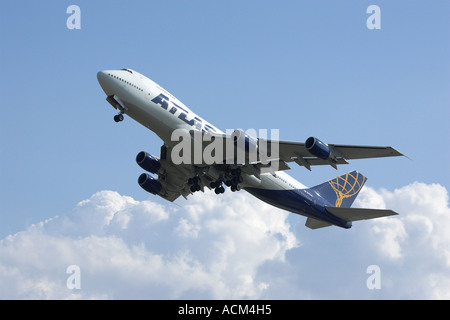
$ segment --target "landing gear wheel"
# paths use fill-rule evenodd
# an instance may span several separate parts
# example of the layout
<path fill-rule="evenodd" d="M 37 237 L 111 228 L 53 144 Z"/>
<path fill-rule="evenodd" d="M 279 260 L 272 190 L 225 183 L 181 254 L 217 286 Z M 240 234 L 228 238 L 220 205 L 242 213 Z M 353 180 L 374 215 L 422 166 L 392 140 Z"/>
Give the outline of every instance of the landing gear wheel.
<path fill-rule="evenodd" d="M 116 122 L 120 122 L 124 120 L 124 117 L 122 113 L 119 114 L 114 116 L 114 121 Z"/>
<path fill-rule="evenodd" d="M 222 194 L 226 191 L 225 190 L 223 186 L 218 186 L 220 187 L 215 188 L 215 190 L 214 190 L 216 194 Z"/>
<path fill-rule="evenodd" d="M 201 186 L 198 184 L 194 184 L 190 186 L 190 191 L 194 193 L 194 192 L 199 191 L 201 190 Z"/>

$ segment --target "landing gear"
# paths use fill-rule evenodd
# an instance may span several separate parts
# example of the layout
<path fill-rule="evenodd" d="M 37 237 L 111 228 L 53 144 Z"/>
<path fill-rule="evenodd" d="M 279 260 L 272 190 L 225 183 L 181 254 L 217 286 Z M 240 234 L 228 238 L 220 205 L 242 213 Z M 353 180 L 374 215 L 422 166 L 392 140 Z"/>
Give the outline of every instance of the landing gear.
<path fill-rule="evenodd" d="M 116 122 L 120 122 L 124 120 L 124 117 L 122 112 L 120 112 L 120 113 L 114 116 L 114 121 Z"/>
<path fill-rule="evenodd" d="M 225 190 L 223 186 L 221 184 L 220 186 L 215 188 L 215 193 L 217 194 L 221 194 L 225 192 Z"/>
<path fill-rule="evenodd" d="M 202 190 L 201 189 L 199 182 L 200 182 L 200 178 L 198 176 L 194 176 L 196 177 L 190 178 L 188 180 L 188 184 L 192 186 L 190 186 L 190 191 L 194 193 L 194 192 Z"/>
<path fill-rule="evenodd" d="M 232 193 L 233 192 L 241 190 L 240 182 L 241 183 L 243 182 L 243 178 L 241 174 L 241 169 L 239 168 L 235 168 L 237 169 L 232 169 L 228 172 L 230 173 L 229 178 L 225 182 L 226 185 L 231 188 Z"/>
<path fill-rule="evenodd" d="M 210 183 L 210 187 L 216 189 L 214 190 L 216 194 L 221 194 L 225 192 L 225 188 L 223 187 L 222 182 L 221 180 L 217 180 Z"/>
<path fill-rule="evenodd" d="M 231 169 L 229 168 L 225 170 L 224 174 L 220 174 L 220 176 L 217 180 L 209 182 L 209 188 L 214 189 L 215 194 L 221 194 L 225 192 L 225 185 L 230 188 L 232 192 L 241 190 L 241 183 L 243 182 L 243 178 L 241 174 L 241 170 L 238 166 L 238 168 Z M 202 184 L 200 177 L 205 173 L 197 172 L 195 173 L 201 175 L 199 176 L 197 175 L 193 177 L 188 179 L 187 183 L 190 187 L 189 188 L 192 193 L 202 190 L 201 184 Z"/>
<path fill-rule="evenodd" d="M 231 191 L 233 192 L 241 190 L 241 188 L 239 184 L 235 184 L 237 185 L 231 185 Z"/>

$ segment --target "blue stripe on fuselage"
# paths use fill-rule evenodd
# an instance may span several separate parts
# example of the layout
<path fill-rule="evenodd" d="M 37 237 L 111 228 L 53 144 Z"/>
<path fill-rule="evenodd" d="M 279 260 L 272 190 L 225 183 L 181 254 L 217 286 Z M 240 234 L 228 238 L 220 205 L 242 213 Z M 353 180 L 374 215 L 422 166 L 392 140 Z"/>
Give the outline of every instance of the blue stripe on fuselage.
<path fill-rule="evenodd" d="M 295 213 L 316 219 L 322 220 L 344 228 L 348 228 L 352 225 L 348 221 L 341 219 L 333 215 L 326 211 L 325 206 L 333 206 L 324 199 L 308 189 L 275 190 L 246 187 L 245 190 L 261 200 L 282 209 Z"/>

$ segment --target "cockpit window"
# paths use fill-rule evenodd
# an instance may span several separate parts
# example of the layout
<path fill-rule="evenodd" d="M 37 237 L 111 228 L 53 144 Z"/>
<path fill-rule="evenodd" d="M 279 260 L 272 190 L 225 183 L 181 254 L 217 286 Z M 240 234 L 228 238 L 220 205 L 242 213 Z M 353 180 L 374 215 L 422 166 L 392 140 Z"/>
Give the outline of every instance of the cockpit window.
<path fill-rule="evenodd" d="M 132 74 L 133 72 L 131 70 L 124 68 L 125 69 L 120 69 L 126 71 Z"/>

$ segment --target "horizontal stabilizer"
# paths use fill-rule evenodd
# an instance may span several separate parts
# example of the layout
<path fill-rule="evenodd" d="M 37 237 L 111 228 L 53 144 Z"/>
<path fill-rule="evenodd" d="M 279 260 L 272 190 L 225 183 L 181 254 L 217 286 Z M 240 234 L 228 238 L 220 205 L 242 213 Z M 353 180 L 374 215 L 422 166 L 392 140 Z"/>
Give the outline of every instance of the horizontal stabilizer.
<path fill-rule="evenodd" d="M 307 227 L 311 229 L 316 229 L 331 226 L 332 224 L 327 222 L 312 218 L 307 218 L 305 225 Z"/>
<path fill-rule="evenodd" d="M 399 214 L 391 210 L 377 209 L 357 208 L 353 208 L 333 207 L 325 206 L 327 211 L 335 216 L 347 221 L 355 221 L 371 219 L 390 216 Z"/>

